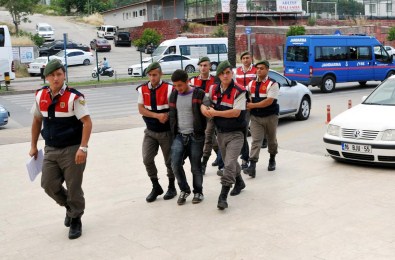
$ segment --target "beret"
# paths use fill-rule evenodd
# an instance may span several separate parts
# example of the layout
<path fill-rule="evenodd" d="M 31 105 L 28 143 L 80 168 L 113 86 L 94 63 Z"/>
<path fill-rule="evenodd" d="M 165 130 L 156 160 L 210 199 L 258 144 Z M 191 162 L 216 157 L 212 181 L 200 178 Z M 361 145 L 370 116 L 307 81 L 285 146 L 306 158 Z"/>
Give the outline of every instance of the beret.
<path fill-rule="evenodd" d="M 262 60 L 257 62 L 256 61 L 255 66 L 262 64 L 266 66 L 268 69 L 270 66 L 270 65 L 268 61 L 266 60 Z"/>
<path fill-rule="evenodd" d="M 48 62 L 44 70 L 43 74 L 45 77 L 50 74 L 56 70 L 60 68 L 63 68 L 64 66 L 60 60 L 58 59 L 52 59 L 52 60 Z"/>
<path fill-rule="evenodd" d="M 246 55 L 250 55 L 252 54 L 248 51 L 245 51 L 241 53 L 240 59 L 244 58 L 242 57 Z"/>
<path fill-rule="evenodd" d="M 159 63 L 158 62 L 154 62 L 152 63 L 147 67 L 146 71 L 147 75 L 151 70 L 158 69 L 158 68 L 161 69 L 161 67 Z"/>
<path fill-rule="evenodd" d="M 210 61 L 210 59 L 206 56 L 203 57 L 199 59 L 201 60 L 198 61 L 198 65 L 200 65 L 200 63 L 208 61 L 209 63 Z"/>
<path fill-rule="evenodd" d="M 225 69 L 229 68 L 233 68 L 232 67 L 228 60 L 224 60 L 226 61 L 222 61 L 218 66 L 216 72 L 216 76 L 217 76 L 222 73 Z"/>

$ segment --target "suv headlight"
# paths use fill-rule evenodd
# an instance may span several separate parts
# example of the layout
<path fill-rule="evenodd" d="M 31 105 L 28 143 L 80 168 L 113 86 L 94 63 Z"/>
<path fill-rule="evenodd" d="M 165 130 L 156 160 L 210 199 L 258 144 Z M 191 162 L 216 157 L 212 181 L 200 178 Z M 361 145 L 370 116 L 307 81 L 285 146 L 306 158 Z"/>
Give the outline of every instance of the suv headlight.
<path fill-rule="evenodd" d="M 339 137 L 340 135 L 340 126 L 329 124 L 327 128 L 327 134 L 334 136 L 335 136 Z"/>
<path fill-rule="evenodd" d="M 383 141 L 395 141 L 395 129 L 389 129 L 387 131 L 386 129 L 383 133 L 382 138 Z"/>

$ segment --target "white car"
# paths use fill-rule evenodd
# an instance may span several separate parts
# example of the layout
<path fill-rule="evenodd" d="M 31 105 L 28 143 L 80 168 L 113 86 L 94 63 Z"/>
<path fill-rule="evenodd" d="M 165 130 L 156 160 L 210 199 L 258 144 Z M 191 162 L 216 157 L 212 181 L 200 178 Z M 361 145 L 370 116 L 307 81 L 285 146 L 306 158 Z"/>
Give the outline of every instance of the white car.
<path fill-rule="evenodd" d="M 392 54 L 392 56 L 395 55 L 395 48 L 391 46 L 384 46 L 385 49 L 391 57 Z"/>
<path fill-rule="evenodd" d="M 163 74 L 172 74 L 175 70 L 183 68 L 187 73 L 192 73 L 196 71 L 198 67 L 197 62 L 198 64 L 198 59 L 188 57 L 180 55 L 168 55 L 157 58 L 157 61 L 160 63 Z M 148 59 L 143 60 L 142 66 L 141 68 L 141 64 L 137 64 L 133 65 L 128 68 L 128 74 L 132 76 L 146 76 L 146 68 L 152 63 L 152 59 L 148 58 Z M 182 63 L 182 68 L 181 66 Z"/>
<path fill-rule="evenodd" d="M 323 139 L 327 151 L 334 160 L 384 165 L 395 166 L 395 122 L 394 118 L 395 112 L 395 76 L 392 76 L 383 82 L 360 104 L 340 114 L 330 121 Z"/>
<path fill-rule="evenodd" d="M 87 52 L 77 49 L 68 49 L 66 50 L 67 60 L 67 64 L 68 66 L 73 65 L 78 65 L 82 64 L 83 65 L 87 65 L 91 64 L 94 60 L 93 55 L 91 52 Z M 61 60 L 64 65 L 65 63 L 65 54 L 64 49 L 56 54 L 49 57 L 50 60 L 55 59 L 55 58 Z"/>
<path fill-rule="evenodd" d="M 41 74 L 41 68 L 45 68 L 48 62 L 48 58 L 46 57 L 39 57 L 37 58 L 27 65 L 28 69 L 28 74 L 29 72 L 30 76 L 39 75 Z"/>
<path fill-rule="evenodd" d="M 311 108 L 312 100 L 312 94 L 310 90 L 304 85 L 293 80 L 289 79 L 275 71 L 269 69 L 269 77 L 279 83 L 280 89 L 278 98 L 278 102 L 280 111 L 279 114 L 279 118 L 291 116 L 295 116 L 299 120 L 307 120 L 309 117 Z"/>
<path fill-rule="evenodd" d="M 54 31 L 55 31 L 52 27 L 52 26 L 46 23 L 38 23 L 36 26 L 36 30 L 37 34 L 43 38 L 44 40 L 49 41 L 54 41 Z"/>

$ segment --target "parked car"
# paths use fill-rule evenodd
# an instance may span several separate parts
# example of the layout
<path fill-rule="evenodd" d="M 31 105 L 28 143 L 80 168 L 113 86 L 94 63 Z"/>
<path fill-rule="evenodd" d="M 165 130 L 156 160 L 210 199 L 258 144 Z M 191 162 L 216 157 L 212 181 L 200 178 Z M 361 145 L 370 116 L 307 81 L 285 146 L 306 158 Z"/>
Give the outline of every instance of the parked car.
<path fill-rule="evenodd" d="M 48 58 L 46 57 L 39 57 L 37 58 L 27 65 L 28 69 L 28 74 L 29 72 L 30 76 L 39 75 L 41 74 L 41 68 L 45 68 L 48 62 Z"/>
<path fill-rule="evenodd" d="M 384 46 L 385 50 L 389 53 L 388 54 L 393 56 L 394 54 L 395 56 L 395 48 L 391 46 Z"/>
<path fill-rule="evenodd" d="M 395 166 L 395 120 L 393 120 L 395 113 L 395 76 L 392 76 L 383 82 L 366 98 L 358 105 L 340 114 L 330 121 L 323 139 L 327 151 L 334 160 L 373 164 L 388 165 Z"/>
<path fill-rule="evenodd" d="M 182 67 L 187 73 L 191 73 L 195 72 L 196 68 L 198 67 L 197 62 L 198 64 L 198 59 L 193 58 L 193 59 L 185 56 L 177 55 L 168 55 L 157 58 L 159 59 L 156 60 L 160 63 L 163 74 L 171 74 L 177 69 L 181 69 L 181 59 L 182 61 Z M 136 64 L 128 67 L 128 74 L 132 76 L 141 76 L 141 64 Z M 152 63 L 152 59 L 143 60 L 142 66 L 143 76 L 147 75 L 145 69 Z"/>
<path fill-rule="evenodd" d="M 132 43 L 131 39 L 130 34 L 129 32 L 116 32 L 114 36 L 114 44 L 116 47 L 121 45 L 128 46 L 130 47 Z"/>
<path fill-rule="evenodd" d="M 106 39 L 113 39 L 114 37 L 115 32 L 117 31 L 117 27 L 116 26 L 108 25 L 103 25 L 99 27 L 97 27 L 97 37 L 102 38 L 104 37 Z"/>
<path fill-rule="evenodd" d="M 67 49 L 66 52 L 67 58 L 67 62 L 68 66 L 73 65 L 88 65 L 94 61 L 93 54 L 90 52 L 85 52 L 81 50 L 77 49 Z M 54 55 L 49 57 L 50 60 L 55 59 L 59 59 L 64 65 L 65 63 L 65 51 L 63 50 Z"/>
<path fill-rule="evenodd" d="M 64 49 L 64 41 L 62 40 L 56 40 L 50 44 L 46 44 L 40 47 L 39 50 L 39 56 L 49 56 L 54 55 L 59 52 L 59 51 Z M 69 49 L 79 49 L 87 52 L 91 51 L 89 46 L 78 43 L 76 43 L 72 41 L 68 41 L 66 48 Z"/>
<path fill-rule="evenodd" d="M 90 43 L 90 48 L 97 51 L 111 51 L 111 45 L 109 41 L 105 39 L 93 39 Z"/>
<path fill-rule="evenodd" d="M 54 31 L 55 31 L 52 27 L 52 26 L 46 23 L 39 23 L 37 24 L 36 25 L 36 33 L 40 36 L 46 41 L 54 41 Z"/>
<path fill-rule="evenodd" d="M 9 111 L 3 106 L 0 103 L 0 126 L 3 126 L 7 124 L 9 119 L 10 115 Z"/>

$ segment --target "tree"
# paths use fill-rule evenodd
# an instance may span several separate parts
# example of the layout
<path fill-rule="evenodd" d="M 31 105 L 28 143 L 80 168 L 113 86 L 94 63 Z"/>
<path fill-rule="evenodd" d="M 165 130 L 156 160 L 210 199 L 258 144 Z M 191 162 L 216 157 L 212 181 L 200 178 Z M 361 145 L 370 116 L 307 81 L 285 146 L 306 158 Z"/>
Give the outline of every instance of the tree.
<path fill-rule="evenodd" d="M 391 27 L 388 32 L 387 40 L 390 41 L 391 41 L 395 40 L 395 27 Z"/>
<path fill-rule="evenodd" d="M 34 13 L 33 9 L 34 9 L 35 5 L 41 0 L 12 0 L 14 1 L 6 0 L 0 0 L 0 6 L 3 6 L 9 11 L 11 16 L 13 20 L 13 24 L 15 25 L 16 34 L 19 34 L 19 24 L 22 22 L 30 22 L 29 18 L 28 20 L 28 15 L 30 15 Z"/>
<path fill-rule="evenodd" d="M 305 35 L 305 30 L 304 26 L 290 26 L 290 27 L 286 34 L 287 37 L 290 36 Z"/>
<path fill-rule="evenodd" d="M 235 38 L 236 30 L 236 21 L 237 7 L 238 1 L 236 0 L 230 0 L 229 20 L 228 23 L 228 60 L 233 67 L 237 66 L 236 65 L 236 36 Z"/>
<path fill-rule="evenodd" d="M 133 43 L 136 47 L 144 47 L 150 44 L 152 44 L 156 46 L 158 46 L 163 36 L 154 29 L 148 28 L 144 30 L 141 37 L 135 40 Z"/>

